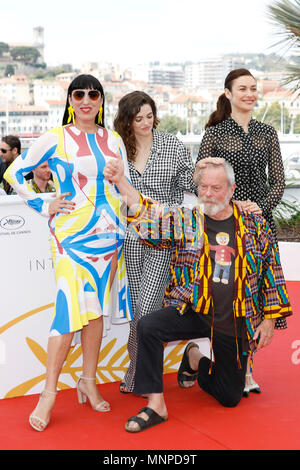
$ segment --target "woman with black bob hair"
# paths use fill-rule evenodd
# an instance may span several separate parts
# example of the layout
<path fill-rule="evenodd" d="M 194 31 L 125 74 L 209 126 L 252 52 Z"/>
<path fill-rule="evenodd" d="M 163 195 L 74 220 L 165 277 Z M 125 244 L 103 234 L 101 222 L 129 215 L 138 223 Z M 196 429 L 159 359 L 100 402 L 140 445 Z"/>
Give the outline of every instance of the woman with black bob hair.
<path fill-rule="evenodd" d="M 103 88 L 101 84 L 97 78 L 91 75 L 87 74 L 82 74 L 74 78 L 74 79 L 69 86 L 67 93 L 68 97 L 72 96 L 72 92 L 75 90 L 90 89 L 99 91 L 102 98 L 102 120 L 100 123 L 98 114 L 95 115 L 95 124 L 105 128 L 105 97 Z M 66 125 L 70 122 L 69 109 L 69 100 L 67 100 L 63 117 L 62 124 L 63 126 Z"/>
<path fill-rule="evenodd" d="M 126 150 L 120 135 L 104 128 L 104 93 L 100 82 L 92 75 L 78 75 L 69 86 L 62 126 L 51 129 L 35 141 L 31 148 L 18 157 L 5 173 L 5 177 L 27 204 L 41 214 L 49 218 L 52 253 L 57 289 L 54 313 L 48 341 L 46 381 L 37 406 L 29 418 L 30 425 L 37 431 L 44 431 L 48 425 L 55 401 L 58 379 L 75 333 L 80 333 L 83 357 L 82 373 L 77 382 L 78 401 L 81 405 L 88 399 L 92 408 L 100 412 L 110 411 L 110 405 L 100 394 L 96 383 L 99 354 L 103 333 L 103 318 L 112 315 L 123 322 L 132 318 L 123 251 L 123 243 L 126 227 L 122 219 L 120 208 L 122 201 L 114 185 L 104 178 L 103 169 L 108 161 L 120 154 L 128 173 Z M 42 199 L 26 185 L 25 175 L 44 161 L 48 161 L 56 191 L 56 199 L 50 203 Z"/>

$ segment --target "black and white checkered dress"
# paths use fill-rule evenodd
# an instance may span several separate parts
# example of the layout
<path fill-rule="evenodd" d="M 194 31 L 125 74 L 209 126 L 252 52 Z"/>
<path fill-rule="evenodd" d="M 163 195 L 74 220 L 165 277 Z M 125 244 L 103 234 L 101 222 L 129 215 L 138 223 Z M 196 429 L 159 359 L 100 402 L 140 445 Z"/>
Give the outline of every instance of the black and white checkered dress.
<path fill-rule="evenodd" d="M 166 250 L 158 250 L 142 245 L 134 235 L 128 229 L 124 245 L 124 250 L 134 319 L 130 324 L 130 331 L 128 341 L 128 350 L 130 358 L 130 363 L 124 379 L 128 391 L 133 391 L 136 362 L 137 348 L 136 328 L 138 320 L 144 315 L 161 308 L 164 292 L 168 277 L 170 258 L 170 252 Z M 131 180 L 134 187 L 145 196 L 150 197 L 169 207 L 179 205 L 183 202 L 184 192 L 194 192 L 196 188 L 193 181 L 194 166 L 189 152 L 175 135 L 162 133 L 153 129 L 153 144 L 144 171 L 140 174 L 132 162 L 128 160 Z"/>

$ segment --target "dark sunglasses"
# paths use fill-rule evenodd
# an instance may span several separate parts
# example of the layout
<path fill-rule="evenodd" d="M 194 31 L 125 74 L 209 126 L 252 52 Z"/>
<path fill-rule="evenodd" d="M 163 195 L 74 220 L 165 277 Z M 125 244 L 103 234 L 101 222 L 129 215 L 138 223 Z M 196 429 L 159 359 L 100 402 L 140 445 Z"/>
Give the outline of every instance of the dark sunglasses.
<path fill-rule="evenodd" d="M 1 153 L 6 154 L 7 152 L 12 150 L 13 149 L 8 149 L 0 148 Z"/>
<path fill-rule="evenodd" d="M 87 94 L 89 98 L 93 101 L 96 101 L 101 95 L 100 91 L 96 90 L 74 90 L 72 93 L 72 97 L 77 101 L 81 101 L 85 96 Z"/>

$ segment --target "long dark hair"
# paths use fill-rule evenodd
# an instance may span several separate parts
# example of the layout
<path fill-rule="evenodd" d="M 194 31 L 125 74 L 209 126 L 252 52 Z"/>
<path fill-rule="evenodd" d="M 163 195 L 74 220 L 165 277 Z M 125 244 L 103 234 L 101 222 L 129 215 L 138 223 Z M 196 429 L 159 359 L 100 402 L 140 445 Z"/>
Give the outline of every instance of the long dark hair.
<path fill-rule="evenodd" d="M 69 97 L 72 93 L 73 90 L 80 89 L 92 89 L 100 91 L 103 101 L 102 108 L 103 106 L 102 122 L 101 127 L 105 127 L 104 115 L 105 103 L 105 98 L 103 88 L 101 84 L 98 79 L 91 75 L 86 74 L 82 74 L 74 78 L 74 79 L 69 86 L 67 93 L 67 97 L 65 109 L 62 122 L 62 125 L 66 125 L 68 120 L 69 114 L 68 110 L 69 104 Z M 96 115 L 95 119 L 95 123 L 99 125 L 98 122 L 98 116 Z"/>
<path fill-rule="evenodd" d="M 209 117 L 207 124 L 205 125 L 205 129 L 216 125 L 230 117 L 232 111 L 231 107 L 231 103 L 225 95 L 225 92 L 219 96 L 217 103 L 217 108 Z M 229 73 L 225 79 L 224 85 L 224 89 L 232 90 L 232 84 L 234 80 L 242 76 L 250 76 L 254 78 L 250 71 L 243 68 L 233 70 Z"/>
<path fill-rule="evenodd" d="M 159 122 L 156 106 L 154 101 L 147 93 L 140 91 L 135 91 L 125 95 L 119 102 L 117 115 L 114 120 L 114 128 L 119 133 L 123 140 L 126 148 L 128 158 L 134 161 L 136 153 L 136 141 L 133 129 L 132 128 L 132 123 L 135 117 L 139 112 L 143 105 L 148 104 L 151 106 L 152 112 L 154 117 L 153 128 L 156 128 Z"/>

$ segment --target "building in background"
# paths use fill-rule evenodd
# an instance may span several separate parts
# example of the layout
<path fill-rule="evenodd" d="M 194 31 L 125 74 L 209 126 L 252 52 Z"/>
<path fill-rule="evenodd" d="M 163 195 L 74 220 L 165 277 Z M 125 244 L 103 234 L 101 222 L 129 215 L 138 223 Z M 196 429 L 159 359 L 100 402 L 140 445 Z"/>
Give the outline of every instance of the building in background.
<path fill-rule="evenodd" d="M 193 133 L 195 129 L 204 128 L 204 124 L 203 120 L 210 114 L 211 106 L 211 102 L 208 100 L 200 96 L 184 94 L 184 93 L 177 96 L 170 101 L 169 109 L 171 114 L 179 117 L 186 122 L 186 129 L 187 133 Z"/>
<path fill-rule="evenodd" d="M 32 47 L 36 48 L 39 52 L 40 53 L 40 57 L 38 60 L 39 63 L 43 63 L 44 61 L 44 46 L 45 48 L 44 41 L 44 28 L 40 26 L 33 28 L 33 42 Z"/>
<path fill-rule="evenodd" d="M 28 105 L 33 103 L 30 90 L 30 83 L 26 75 L 14 75 L 13 76 L 0 79 L 0 100 L 16 105 Z"/>
<path fill-rule="evenodd" d="M 184 88 L 184 72 L 182 66 L 160 65 L 154 65 L 149 68 L 148 75 L 148 82 L 151 86 L 151 84 L 165 85 L 175 88 Z"/>
<path fill-rule="evenodd" d="M 31 105 L 9 105 L 8 108 L 0 105 L 0 129 L 1 135 L 6 135 L 10 134 L 19 136 L 19 138 L 24 137 L 38 137 L 49 129 L 48 125 L 49 111 L 46 107 Z"/>
<path fill-rule="evenodd" d="M 45 105 L 46 102 L 50 100 L 53 101 L 61 101 L 66 99 L 67 90 L 69 85 L 69 80 L 57 80 L 33 80 L 32 85 L 33 101 L 35 105 Z"/>
<path fill-rule="evenodd" d="M 220 57 L 200 59 L 197 63 L 187 64 L 184 70 L 184 83 L 187 88 L 201 88 L 215 90 L 222 90 L 224 86 L 224 79 L 231 70 L 236 68 L 245 67 L 244 62 L 240 59 L 229 56 L 222 56 Z"/>
<path fill-rule="evenodd" d="M 88 73 L 97 77 L 103 85 L 105 94 L 105 126 L 112 128 L 119 101 L 124 95 L 135 90 L 142 90 L 149 94 L 155 101 L 160 119 L 177 116 L 186 122 L 186 133 L 201 133 L 210 114 L 215 108 L 218 97 L 223 92 L 224 80 L 231 69 L 242 67 L 249 68 L 257 79 L 259 99 L 256 109 L 262 116 L 270 119 L 272 103 L 277 102 L 285 118 L 285 125 L 280 128 L 286 133 L 295 130 L 299 133 L 300 119 L 300 97 L 296 98 L 289 91 L 281 86 L 282 73 L 272 58 L 263 54 L 228 55 L 216 57 L 200 58 L 196 63 L 162 64 L 158 62 L 121 65 L 107 61 L 90 61 L 83 64 L 80 70 L 73 71 L 72 66 L 68 64 L 47 68 L 44 63 L 44 27 L 38 26 L 33 29 L 33 42 L 29 44 L 22 43 L 17 45 L 35 47 L 39 51 L 41 65 L 31 66 L 19 60 L 12 61 L 8 47 L 4 48 L 0 60 L 0 73 L 10 76 L 0 78 L 0 129 L 2 134 L 15 133 L 24 138 L 36 137 L 51 128 L 61 124 L 69 83 L 80 73 Z M 7 64 L 12 71 L 8 73 Z"/>

